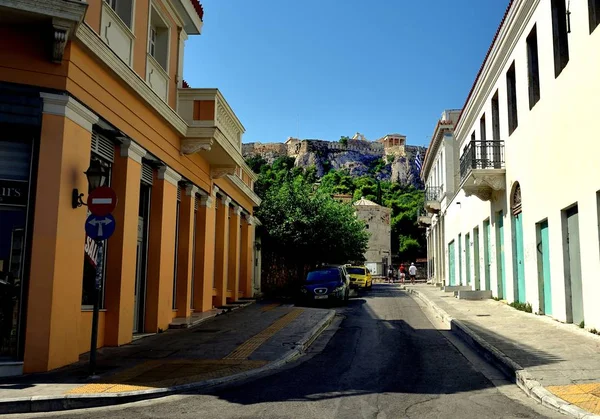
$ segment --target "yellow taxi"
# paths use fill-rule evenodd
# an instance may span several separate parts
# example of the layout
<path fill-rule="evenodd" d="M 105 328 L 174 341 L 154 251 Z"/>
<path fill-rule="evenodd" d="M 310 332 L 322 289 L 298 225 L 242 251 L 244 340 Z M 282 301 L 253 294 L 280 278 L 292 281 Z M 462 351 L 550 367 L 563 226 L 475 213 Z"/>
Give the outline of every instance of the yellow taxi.
<path fill-rule="evenodd" d="M 365 289 L 371 289 L 373 280 L 372 275 L 369 269 L 364 266 L 347 266 L 346 268 L 348 273 L 350 277 L 350 287 L 356 289 L 360 288 Z"/>

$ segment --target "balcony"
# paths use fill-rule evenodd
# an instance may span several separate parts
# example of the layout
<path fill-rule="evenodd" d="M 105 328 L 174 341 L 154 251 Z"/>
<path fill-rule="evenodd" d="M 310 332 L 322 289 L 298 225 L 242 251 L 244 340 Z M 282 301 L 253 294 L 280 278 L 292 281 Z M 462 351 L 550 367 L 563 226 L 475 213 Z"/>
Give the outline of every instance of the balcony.
<path fill-rule="evenodd" d="M 428 227 L 430 226 L 432 222 L 432 218 L 430 214 L 429 214 L 425 211 L 421 210 L 418 214 L 417 221 L 418 225 L 423 228 Z"/>
<path fill-rule="evenodd" d="M 425 189 L 424 206 L 426 210 L 430 213 L 438 213 L 441 208 L 441 201 L 443 197 L 443 187 L 439 187 L 428 187 Z"/>
<path fill-rule="evenodd" d="M 505 190 L 506 186 L 506 175 L 504 163 L 504 145 L 503 141 L 471 141 L 464 150 L 460 160 L 460 166 L 461 188 L 467 197 L 473 195 L 484 201 L 491 201 L 494 192 Z"/>
<path fill-rule="evenodd" d="M 225 174 L 234 174 L 236 165 L 240 166 L 243 161 L 241 145 L 242 136 L 245 131 L 243 126 L 218 89 L 186 88 L 179 88 L 178 93 L 178 113 L 186 122 L 189 126 L 186 137 L 181 140 L 181 154 L 188 154 L 199 153 L 215 168 L 219 168 L 222 177 Z"/>

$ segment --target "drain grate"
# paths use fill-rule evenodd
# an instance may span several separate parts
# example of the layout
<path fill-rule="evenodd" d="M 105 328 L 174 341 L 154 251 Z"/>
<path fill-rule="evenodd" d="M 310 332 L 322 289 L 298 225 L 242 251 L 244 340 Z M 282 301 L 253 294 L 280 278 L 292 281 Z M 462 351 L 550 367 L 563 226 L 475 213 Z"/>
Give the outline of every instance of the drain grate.
<path fill-rule="evenodd" d="M 492 315 L 488 314 L 476 314 L 477 317 L 489 317 Z"/>

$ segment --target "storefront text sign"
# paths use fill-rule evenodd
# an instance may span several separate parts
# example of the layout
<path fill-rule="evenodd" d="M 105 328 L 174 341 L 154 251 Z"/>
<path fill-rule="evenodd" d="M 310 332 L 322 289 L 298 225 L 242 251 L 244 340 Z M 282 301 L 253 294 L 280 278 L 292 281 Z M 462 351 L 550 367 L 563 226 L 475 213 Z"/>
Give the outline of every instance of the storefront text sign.
<path fill-rule="evenodd" d="M 21 206 L 27 206 L 27 196 L 28 182 L 24 181 L 20 181 L 0 179 L 0 205 Z"/>

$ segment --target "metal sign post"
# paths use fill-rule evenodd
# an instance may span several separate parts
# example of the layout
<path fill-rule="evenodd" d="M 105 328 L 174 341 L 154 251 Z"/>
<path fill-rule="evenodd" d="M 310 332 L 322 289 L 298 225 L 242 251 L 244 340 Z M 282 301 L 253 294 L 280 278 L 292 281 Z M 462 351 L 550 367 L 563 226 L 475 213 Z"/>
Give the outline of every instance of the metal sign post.
<path fill-rule="evenodd" d="M 89 365 L 89 374 L 91 377 L 95 376 L 96 370 L 96 363 L 97 341 L 98 332 L 99 312 L 101 294 L 103 267 L 103 257 L 104 245 L 103 241 L 98 241 L 98 254 L 96 262 L 96 272 L 94 292 L 94 300 L 93 309 L 92 328 L 91 341 Z"/>

